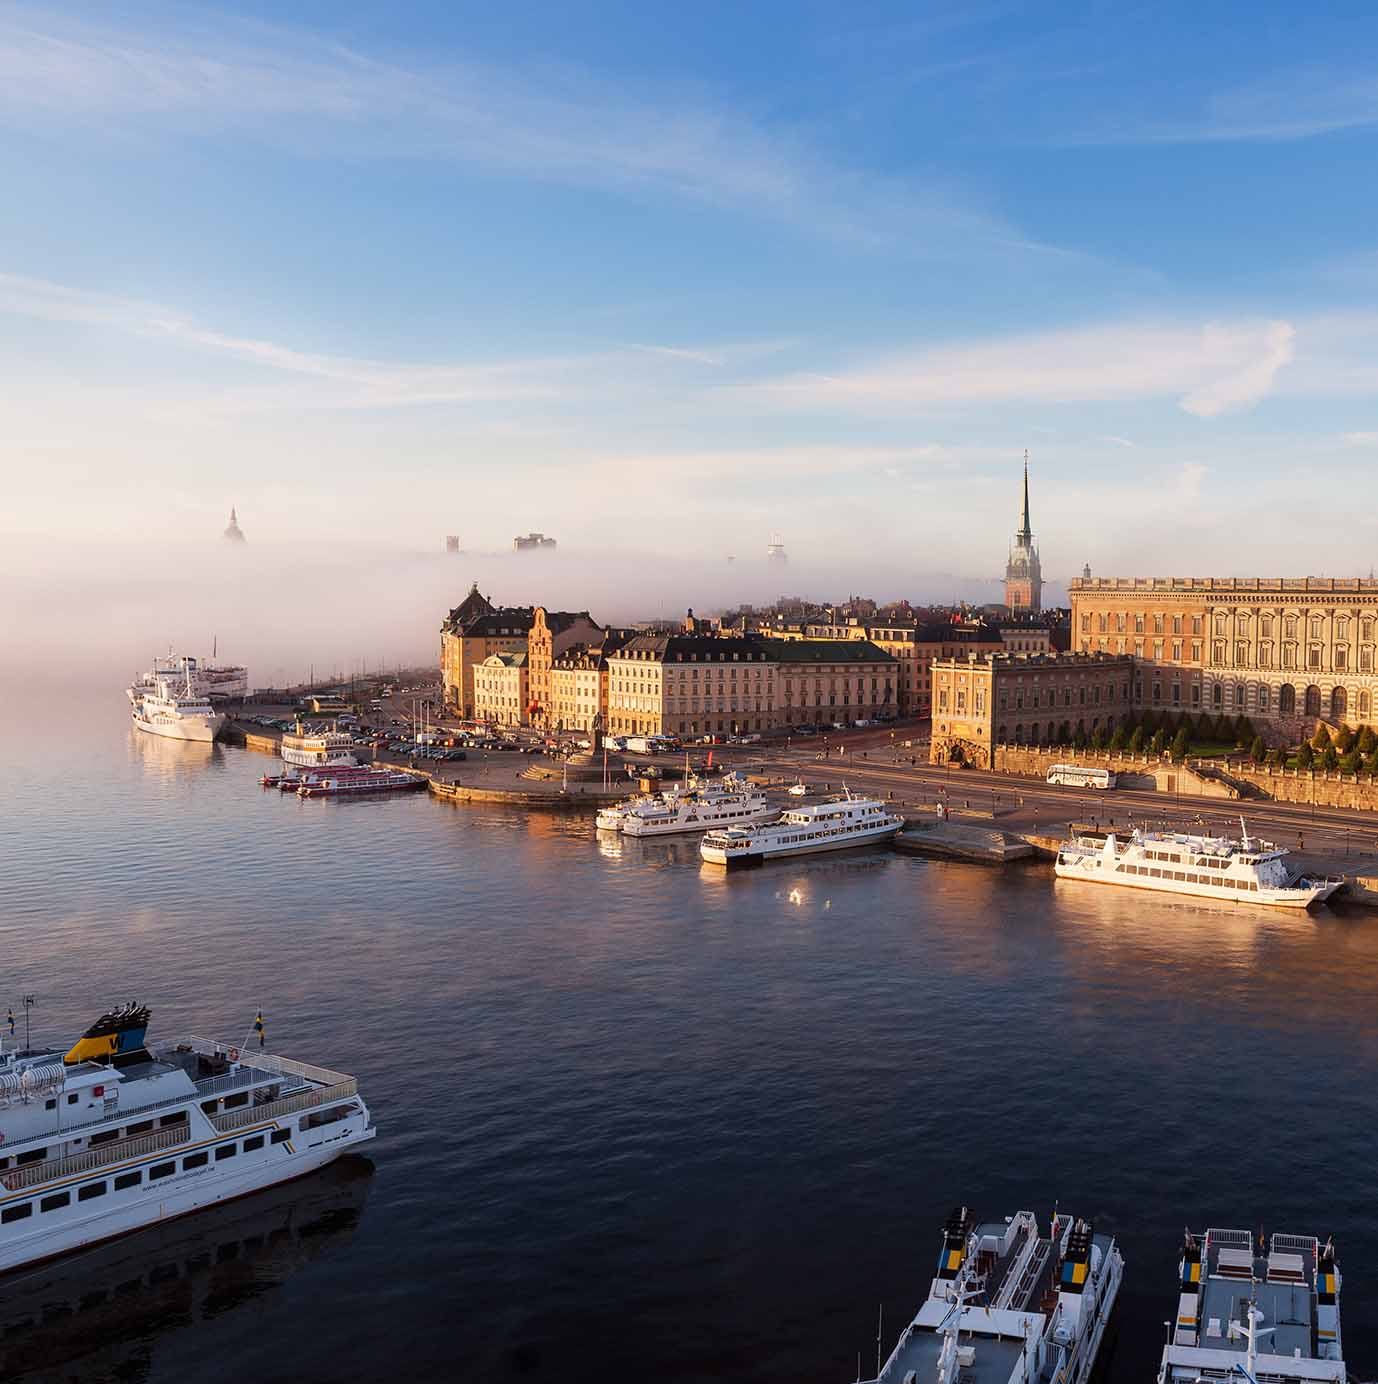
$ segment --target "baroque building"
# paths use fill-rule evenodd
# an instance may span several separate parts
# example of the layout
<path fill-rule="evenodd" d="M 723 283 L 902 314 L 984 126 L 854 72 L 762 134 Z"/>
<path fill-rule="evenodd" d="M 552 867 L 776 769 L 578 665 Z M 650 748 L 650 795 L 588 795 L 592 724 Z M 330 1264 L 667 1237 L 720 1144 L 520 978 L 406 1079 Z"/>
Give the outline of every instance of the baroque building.
<path fill-rule="evenodd" d="M 441 669 L 444 706 L 450 712 L 466 719 L 474 717 L 474 668 L 491 655 L 501 653 L 525 653 L 534 615 L 532 608 L 498 608 L 479 592 L 475 582 L 464 601 L 450 612 L 441 628 Z"/>
<path fill-rule="evenodd" d="M 1026 451 L 1024 461 L 1023 496 L 1020 526 L 1008 555 L 1004 585 L 1006 607 L 1010 614 L 1041 611 L 1043 581 L 1039 553 L 1033 541 L 1030 519 L 1028 476 L 1028 455 Z"/>
<path fill-rule="evenodd" d="M 1336 724 L 1373 724 L 1378 710 L 1378 580 L 1325 578 L 1085 578 L 1071 581 L 1073 647 L 1079 651 L 1127 654 L 1135 658 L 1134 701 L 1136 709 L 1165 709 L 1248 717 L 1268 740 L 1293 742 L 1311 733 L 1319 719 Z"/>

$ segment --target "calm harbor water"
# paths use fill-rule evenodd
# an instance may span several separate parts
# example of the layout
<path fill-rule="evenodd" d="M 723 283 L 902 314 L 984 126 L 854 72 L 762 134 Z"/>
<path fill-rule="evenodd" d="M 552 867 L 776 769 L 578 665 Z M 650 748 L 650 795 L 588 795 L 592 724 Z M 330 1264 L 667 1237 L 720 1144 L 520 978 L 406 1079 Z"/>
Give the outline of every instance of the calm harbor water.
<path fill-rule="evenodd" d="M 1184 1224 L 1334 1233 L 1345 1278 L 1344 1345 L 1354 1375 L 1378 1372 L 1378 1230 L 1373 1083 L 1378 1057 L 1378 918 L 1361 913 L 1295 918 L 1062 885 L 1041 867 L 1002 872 L 873 853 L 727 875 L 700 867 L 695 842 L 600 842 L 587 821 L 430 801 L 304 802 L 256 787 L 269 759 L 237 750 L 176 745 L 131 733 L 118 698 L 103 690 L 56 712 L 12 710 L 0 760 L 0 937 L 8 1002 L 36 992 L 35 1035 L 64 1044 L 105 1005 L 135 997 L 152 1005 L 154 1030 L 240 1037 L 261 1005 L 273 1049 L 358 1072 L 381 1132 L 367 1161 L 5 1283 L 0 1360 L 6 1378 L 40 1380 L 614 1379 L 846 1381 L 874 1365 L 877 1304 L 884 1303 L 886 1350 L 929 1281 L 943 1216 L 959 1201 L 992 1215 L 1062 1203 L 1119 1236 L 1128 1265 L 1112 1380 L 1150 1378 L 1175 1297 L 1176 1248 Z"/>

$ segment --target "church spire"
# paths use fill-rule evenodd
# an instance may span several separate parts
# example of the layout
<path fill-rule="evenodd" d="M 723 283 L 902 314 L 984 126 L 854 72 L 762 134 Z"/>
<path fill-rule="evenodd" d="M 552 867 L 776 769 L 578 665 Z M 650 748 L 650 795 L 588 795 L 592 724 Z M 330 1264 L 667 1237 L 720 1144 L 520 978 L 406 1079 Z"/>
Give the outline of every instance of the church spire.
<path fill-rule="evenodd" d="M 1028 480 L 1028 452 L 1026 448 L 1024 456 L 1023 495 L 1021 528 L 1018 535 L 1025 546 L 1030 545 L 1032 538 L 1030 515 Z"/>

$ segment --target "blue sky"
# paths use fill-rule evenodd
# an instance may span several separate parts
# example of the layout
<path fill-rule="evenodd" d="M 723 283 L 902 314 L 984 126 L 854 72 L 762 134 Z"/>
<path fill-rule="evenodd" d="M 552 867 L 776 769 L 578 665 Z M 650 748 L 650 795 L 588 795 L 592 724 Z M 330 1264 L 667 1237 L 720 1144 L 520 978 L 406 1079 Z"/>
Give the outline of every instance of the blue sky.
<path fill-rule="evenodd" d="M 256 542 L 286 542 L 296 531 L 430 549 L 456 530 L 471 549 L 498 551 L 528 527 L 556 533 L 571 554 L 656 548 L 757 555 L 777 529 L 800 567 L 913 570 L 916 595 L 929 574 L 988 575 L 1003 563 L 1026 446 L 1047 571 L 1367 573 L 1375 549 L 1371 483 L 1378 451 L 1378 13 L 1366 6 L 938 4 L 357 4 L 110 7 L 0 4 L 0 167 L 9 215 L 0 219 L 0 413 L 9 496 L 0 523 L 11 539 L 127 535 L 168 540 L 217 532 L 233 502 Z"/>

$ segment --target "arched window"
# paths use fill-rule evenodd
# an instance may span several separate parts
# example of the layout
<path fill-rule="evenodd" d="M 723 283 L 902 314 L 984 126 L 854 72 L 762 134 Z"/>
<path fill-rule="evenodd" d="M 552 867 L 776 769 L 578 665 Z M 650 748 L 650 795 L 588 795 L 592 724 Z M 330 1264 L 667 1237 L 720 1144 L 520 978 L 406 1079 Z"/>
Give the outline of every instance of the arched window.
<path fill-rule="evenodd" d="M 1305 715 L 1309 717 L 1318 717 L 1321 712 L 1321 694 L 1318 687 L 1312 685 L 1307 687 L 1305 694 L 1304 707 Z"/>
<path fill-rule="evenodd" d="M 1241 683 L 1235 686 L 1235 706 L 1241 712 L 1245 709 L 1246 703 L 1246 692 L 1245 685 Z"/>
<path fill-rule="evenodd" d="M 1360 691 L 1358 698 L 1358 713 L 1361 717 L 1366 718 L 1370 715 L 1371 709 L 1371 700 L 1369 691 Z"/>
<path fill-rule="evenodd" d="M 1279 715 L 1290 716 L 1295 714 L 1296 706 L 1296 695 L 1295 688 L 1290 684 L 1284 684 L 1279 691 Z"/>
<path fill-rule="evenodd" d="M 1217 683 L 1212 686 L 1212 705 L 1217 709 L 1221 707 L 1223 693 L 1221 684 Z"/>
<path fill-rule="evenodd" d="M 1265 684 L 1257 686 L 1256 695 L 1256 708 L 1261 713 L 1267 713 L 1270 709 L 1270 688 Z"/>
<path fill-rule="evenodd" d="M 998 737 L 1000 743 L 1005 743 L 1007 735 L 1007 727 L 1003 724 L 999 726 Z"/>
<path fill-rule="evenodd" d="M 1342 721 L 1347 711 L 1347 693 L 1345 688 L 1337 685 L 1333 690 L 1331 696 L 1331 714 L 1333 719 Z"/>
<path fill-rule="evenodd" d="M 1022 745 L 1024 741 L 1024 728 L 1021 724 L 1016 726 L 1014 740 L 1017 745 Z"/>

